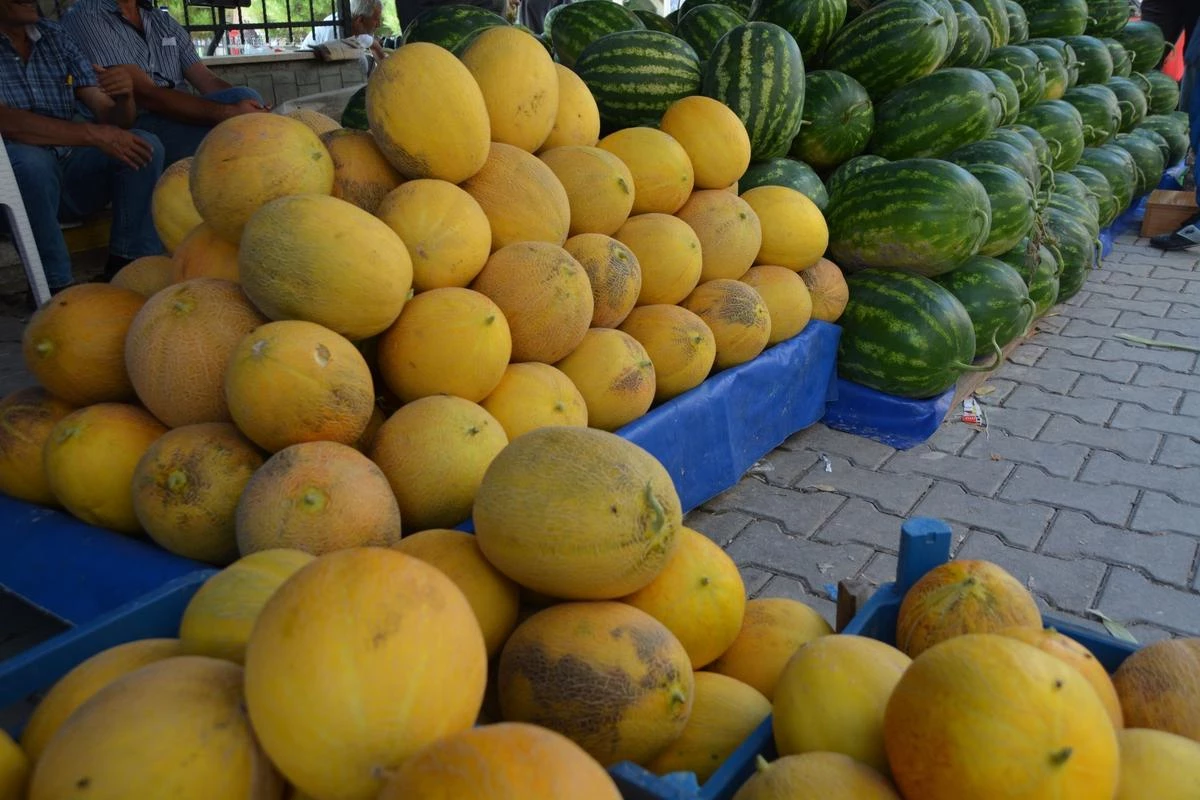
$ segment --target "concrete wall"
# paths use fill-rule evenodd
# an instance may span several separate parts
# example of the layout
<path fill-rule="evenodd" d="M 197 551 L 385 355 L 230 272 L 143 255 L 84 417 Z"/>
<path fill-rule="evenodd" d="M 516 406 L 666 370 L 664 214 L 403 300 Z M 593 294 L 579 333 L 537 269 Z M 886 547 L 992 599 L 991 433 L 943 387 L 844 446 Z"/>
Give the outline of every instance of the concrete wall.
<path fill-rule="evenodd" d="M 217 75 L 236 86 L 247 86 L 256 90 L 273 107 L 298 97 L 358 86 L 366 82 L 366 75 L 362 63 L 358 61 L 323 62 L 312 56 L 304 55 L 299 59 L 291 54 L 284 56 L 214 57 L 205 61 Z"/>

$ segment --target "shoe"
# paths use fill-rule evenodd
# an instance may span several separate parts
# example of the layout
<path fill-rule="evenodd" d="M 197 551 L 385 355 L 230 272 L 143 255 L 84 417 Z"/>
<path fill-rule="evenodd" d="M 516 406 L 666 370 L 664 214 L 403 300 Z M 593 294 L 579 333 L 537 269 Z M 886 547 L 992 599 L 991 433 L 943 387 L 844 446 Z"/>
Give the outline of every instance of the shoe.
<path fill-rule="evenodd" d="M 1150 240 L 1150 245 L 1155 248 L 1167 251 L 1181 250 L 1200 245 L 1200 214 L 1196 214 L 1184 222 L 1182 226 L 1174 232 L 1153 237 Z"/>

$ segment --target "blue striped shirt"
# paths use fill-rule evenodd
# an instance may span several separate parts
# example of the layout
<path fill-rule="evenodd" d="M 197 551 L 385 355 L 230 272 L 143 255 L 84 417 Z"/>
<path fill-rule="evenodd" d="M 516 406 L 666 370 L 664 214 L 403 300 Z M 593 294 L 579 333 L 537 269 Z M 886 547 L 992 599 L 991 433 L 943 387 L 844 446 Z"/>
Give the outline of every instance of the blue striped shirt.
<path fill-rule="evenodd" d="M 29 61 L 24 63 L 9 39 L 0 33 L 0 103 L 9 108 L 28 111 L 59 119 L 71 119 L 76 113 L 76 89 L 97 85 L 97 79 L 89 62 L 78 46 L 57 23 L 42 19 L 37 24 L 26 27 L 32 45 Z"/>
<path fill-rule="evenodd" d="M 157 85 L 169 88 L 183 88 L 186 70 L 200 60 L 188 32 L 166 12 L 139 2 L 138 7 L 143 28 L 141 32 L 124 19 L 115 0 L 78 0 L 63 17 L 62 25 L 75 39 L 95 64 L 106 67 L 121 64 L 132 64 L 150 76 Z"/>

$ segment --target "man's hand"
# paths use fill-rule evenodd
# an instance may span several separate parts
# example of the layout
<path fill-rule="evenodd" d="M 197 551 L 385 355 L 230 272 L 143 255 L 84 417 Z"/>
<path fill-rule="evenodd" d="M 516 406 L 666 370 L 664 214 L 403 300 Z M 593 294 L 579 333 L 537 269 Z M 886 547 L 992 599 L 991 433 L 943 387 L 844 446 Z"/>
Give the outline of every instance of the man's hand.
<path fill-rule="evenodd" d="M 227 104 L 225 114 L 226 118 L 230 118 L 250 113 L 256 113 L 269 112 L 271 108 L 251 98 L 245 98 L 233 104 Z"/>
<path fill-rule="evenodd" d="M 135 169 L 140 169 L 149 163 L 153 155 L 153 148 L 146 140 L 126 130 L 110 125 L 96 125 L 91 127 L 92 144 L 108 155 Z"/>
<path fill-rule="evenodd" d="M 106 68 L 98 65 L 93 65 L 98 81 L 99 88 L 110 97 L 115 99 L 127 97 L 133 93 L 134 81 L 129 71 L 120 66 Z"/>

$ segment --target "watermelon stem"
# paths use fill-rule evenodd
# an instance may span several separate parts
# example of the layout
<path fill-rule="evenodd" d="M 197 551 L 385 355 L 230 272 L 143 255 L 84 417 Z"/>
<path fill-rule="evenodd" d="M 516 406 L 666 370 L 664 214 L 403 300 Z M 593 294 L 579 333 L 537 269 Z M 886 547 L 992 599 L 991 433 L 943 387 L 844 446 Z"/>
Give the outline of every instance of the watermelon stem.
<path fill-rule="evenodd" d="M 972 364 L 966 364 L 957 360 L 951 364 L 964 372 L 989 372 L 998 368 L 1004 363 L 1005 357 L 1002 349 L 999 345 L 996 338 L 999 328 L 993 332 L 991 343 L 995 357 L 993 363 L 980 365 Z"/>
<path fill-rule="evenodd" d="M 1119 339 L 1133 343 L 1143 345 L 1149 347 L 1155 347 L 1174 350 L 1178 350 L 1196 353 L 1200 353 L 1200 347 L 1190 345 L 1182 343 L 1170 342 L 1153 340 L 1129 334 L 1119 333 L 1114 336 Z"/>

